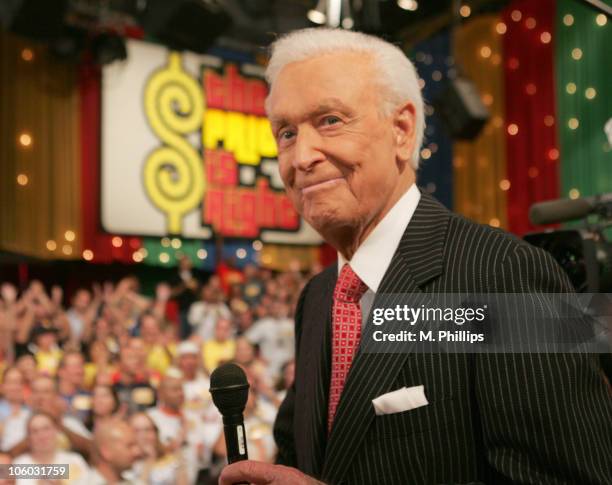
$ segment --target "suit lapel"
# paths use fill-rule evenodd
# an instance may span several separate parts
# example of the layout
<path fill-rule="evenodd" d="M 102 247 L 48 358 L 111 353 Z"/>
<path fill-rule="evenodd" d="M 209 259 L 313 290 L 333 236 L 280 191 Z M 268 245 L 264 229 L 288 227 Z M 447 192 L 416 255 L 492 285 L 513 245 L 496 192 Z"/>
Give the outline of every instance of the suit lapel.
<path fill-rule="evenodd" d="M 305 399 L 313 404 L 304 406 L 304 415 L 295 417 L 305 425 L 305 442 L 308 452 L 304 454 L 304 463 L 299 465 L 301 470 L 317 477 L 321 472 L 327 440 L 327 418 L 328 396 L 331 368 L 331 318 L 333 291 L 337 277 L 337 265 L 327 270 L 320 288 L 314 293 L 322 296 L 311 308 L 313 312 L 308 314 L 304 329 L 308 334 L 307 344 L 304 348 L 307 352 L 307 368 L 306 373 L 310 378 L 305 395 Z"/>
<path fill-rule="evenodd" d="M 401 352 L 390 348 L 390 353 L 366 353 L 361 345 L 352 364 L 340 401 L 331 434 L 327 445 L 322 477 L 331 481 L 338 481 L 343 478 L 358 448 L 365 437 L 375 415 L 371 401 L 376 397 L 392 390 L 394 382 L 410 354 L 406 351 Z M 422 294 L 420 286 L 441 274 L 443 267 L 443 253 L 449 214 L 447 210 L 427 194 L 422 194 L 419 204 L 406 230 L 381 283 L 374 302 L 375 307 L 383 297 L 386 306 L 400 303 L 406 294 L 418 297 Z M 367 326 L 373 325 L 369 320 Z"/>

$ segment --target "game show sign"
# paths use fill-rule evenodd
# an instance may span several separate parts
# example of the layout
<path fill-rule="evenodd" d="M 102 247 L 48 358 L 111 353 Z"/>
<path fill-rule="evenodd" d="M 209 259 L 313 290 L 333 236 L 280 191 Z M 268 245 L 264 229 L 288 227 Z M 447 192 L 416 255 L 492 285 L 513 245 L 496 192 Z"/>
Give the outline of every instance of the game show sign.
<path fill-rule="evenodd" d="M 297 214 L 283 191 L 278 169 L 276 147 L 264 109 L 267 87 L 261 76 L 262 67 L 254 65 L 229 63 L 217 57 L 171 52 L 162 47 L 138 41 L 128 41 L 128 61 L 104 67 L 102 88 L 101 179 L 101 219 L 104 230 L 116 234 L 147 236 L 176 235 L 180 237 L 210 239 L 216 234 L 227 237 L 258 238 L 269 243 L 318 244 L 321 238 Z"/>

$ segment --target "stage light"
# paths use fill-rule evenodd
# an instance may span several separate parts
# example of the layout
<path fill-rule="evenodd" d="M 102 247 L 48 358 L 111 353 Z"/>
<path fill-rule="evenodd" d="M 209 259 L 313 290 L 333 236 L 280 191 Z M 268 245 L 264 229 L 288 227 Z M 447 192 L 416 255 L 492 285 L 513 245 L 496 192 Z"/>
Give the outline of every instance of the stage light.
<path fill-rule="evenodd" d="M 528 169 L 528 176 L 531 178 L 535 178 L 539 175 L 539 171 L 537 167 L 533 166 Z"/>
<path fill-rule="evenodd" d="M 502 191 L 508 191 L 511 185 L 510 181 L 507 179 L 503 179 L 499 182 L 499 186 Z"/>
<path fill-rule="evenodd" d="M 198 258 L 203 260 L 207 258 L 208 254 L 206 250 L 204 249 L 199 249 L 196 254 Z"/>
<path fill-rule="evenodd" d="M 525 23 L 526 28 L 530 30 L 534 29 L 536 26 L 536 22 L 535 18 L 531 17 L 528 17 Z"/>
<path fill-rule="evenodd" d="M 260 251 L 263 247 L 263 243 L 259 240 L 255 240 L 254 242 L 253 240 L 252 246 L 255 251 Z"/>
<path fill-rule="evenodd" d="M 83 251 L 82 256 L 84 260 L 89 261 L 93 260 L 94 255 L 93 251 L 87 249 Z"/>
<path fill-rule="evenodd" d="M 112 238 L 112 245 L 117 248 L 121 247 L 123 245 L 123 241 L 121 237 L 116 236 Z"/>
<path fill-rule="evenodd" d="M 563 18 L 563 24 L 569 27 L 569 26 L 573 25 L 574 21 L 574 17 L 570 14 L 566 14 Z"/>
<path fill-rule="evenodd" d="M 134 262 L 142 262 L 144 258 L 143 258 L 142 254 L 138 251 L 137 251 L 133 253 L 132 258 Z"/>
<path fill-rule="evenodd" d="M 553 161 L 558 159 L 559 157 L 559 150 L 555 148 L 551 148 L 548 152 L 548 158 Z"/>
<path fill-rule="evenodd" d="M 578 128 L 579 126 L 579 120 L 576 118 L 570 118 L 569 122 L 568 120 L 568 125 L 571 130 L 574 130 Z"/>
<path fill-rule="evenodd" d="M 182 244 L 181 240 L 177 238 L 173 238 L 171 241 L 171 247 L 175 249 L 177 249 L 181 248 Z"/>
<path fill-rule="evenodd" d="M 470 16 L 471 12 L 471 8 L 467 5 L 462 5 L 459 11 L 459 12 L 462 17 L 466 18 Z"/>
<path fill-rule="evenodd" d="M 571 55 L 574 60 L 580 60 L 582 57 L 583 53 L 581 49 L 579 48 L 574 48 L 572 51 Z"/>
<path fill-rule="evenodd" d="M 307 14 L 307 18 L 312 22 L 319 25 L 323 25 L 326 23 L 327 19 L 326 11 L 327 7 L 327 0 L 319 0 L 315 9 L 309 10 Z"/>
<path fill-rule="evenodd" d="M 245 259 L 247 255 L 246 249 L 240 248 L 236 251 L 236 256 L 240 259 Z"/>
<path fill-rule="evenodd" d="M 57 246 L 56 242 L 52 240 L 48 240 L 46 244 L 47 249 L 50 251 L 55 251 L 57 247 Z"/>
<path fill-rule="evenodd" d="M 590 87 L 586 89 L 585 93 L 585 97 L 590 100 L 594 99 L 596 96 L 596 90 L 592 87 Z"/>
<path fill-rule="evenodd" d="M 517 124 L 516 124 L 513 123 L 508 126 L 507 131 L 509 135 L 513 136 L 517 134 L 519 130 Z"/>
<path fill-rule="evenodd" d="M 547 44 L 551 42 L 552 38 L 551 34 L 549 32 L 545 31 L 546 32 L 542 32 L 540 36 L 540 39 L 542 43 Z"/>
<path fill-rule="evenodd" d="M 607 18 L 605 14 L 598 14 L 596 17 L 596 23 L 598 26 L 602 26 L 606 25 L 607 21 Z"/>
<path fill-rule="evenodd" d="M 577 88 L 575 83 L 571 82 L 566 85 L 566 92 L 569 94 L 573 94 L 575 93 Z"/>
<path fill-rule="evenodd" d="M 486 45 L 480 48 L 480 56 L 484 58 L 488 58 L 491 56 L 492 52 L 490 47 Z"/>
<path fill-rule="evenodd" d="M 554 117 L 551 115 L 546 115 L 544 118 L 544 124 L 548 127 L 550 127 L 554 125 Z"/>
<path fill-rule="evenodd" d="M 525 89 L 527 94 L 529 95 L 533 95 L 537 92 L 537 88 L 535 84 L 533 83 L 528 83 Z"/>
<path fill-rule="evenodd" d="M 31 146 L 32 142 L 32 138 L 30 134 L 26 133 L 22 133 L 19 137 L 19 142 L 23 147 L 27 147 Z"/>
<path fill-rule="evenodd" d="M 513 21 L 518 22 L 521 20 L 522 16 L 522 12 L 518 10 L 513 10 L 511 14 L 511 17 Z"/>
<path fill-rule="evenodd" d="M 500 223 L 499 219 L 494 217 L 490 219 L 489 224 L 490 225 L 493 227 L 500 227 Z"/>
<path fill-rule="evenodd" d="M 160 262 L 165 264 L 169 262 L 170 258 L 168 254 L 164 252 L 163 252 L 159 254 L 159 258 Z"/>
<path fill-rule="evenodd" d="M 418 2 L 414 0 L 397 0 L 397 5 L 401 8 L 408 11 L 416 11 L 418 8 Z"/>
<path fill-rule="evenodd" d="M 425 160 L 429 159 L 431 156 L 431 150 L 427 148 L 425 148 L 421 150 L 421 158 Z"/>
<path fill-rule="evenodd" d="M 66 255 L 71 255 L 73 250 L 72 251 L 72 247 L 69 245 L 67 244 L 62 247 L 62 252 Z"/>
<path fill-rule="evenodd" d="M 29 48 L 24 48 L 21 52 L 21 56 L 24 61 L 29 62 L 33 60 L 34 56 L 34 55 L 33 51 Z"/>
<path fill-rule="evenodd" d="M 66 241 L 70 242 L 74 241 L 76 236 L 73 230 L 67 230 L 64 235 Z"/>
<path fill-rule="evenodd" d="M 167 237 L 165 237 L 161 239 L 161 245 L 164 247 L 170 247 L 170 245 L 171 243 L 169 238 Z"/>
<path fill-rule="evenodd" d="M 19 174 L 17 177 L 17 183 L 21 186 L 26 186 L 29 182 L 27 175 L 23 174 Z"/>
<path fill-rule="evenodd" d="M 505 34 L 507 31 L 507 27 L 505 23 L 503 22 L 499 22 L 496 26 L 496 32 L 501 35 Z"/>
<path fill-rule="evenodd" d="M 568 194 L 571 199 L 576 199 L 580 197 L 580 192 L 578 189 L 574 188 L 572 188 L 571 190 L 570 188 L 569 194 Z"/>

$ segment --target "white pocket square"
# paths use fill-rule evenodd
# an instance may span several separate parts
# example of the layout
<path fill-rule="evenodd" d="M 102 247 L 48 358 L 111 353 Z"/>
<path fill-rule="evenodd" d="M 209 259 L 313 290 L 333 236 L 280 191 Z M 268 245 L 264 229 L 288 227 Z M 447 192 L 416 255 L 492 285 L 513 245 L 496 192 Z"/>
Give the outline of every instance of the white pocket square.
<path fill-rule="evenodd" d="M 429 403 L 424 392 L 424 386 L 420 385 L 409 388 L 405 387 L 382 395 L 372 400 L 376 415 L 386 415 L 410 410 L 430 404 Z"/>

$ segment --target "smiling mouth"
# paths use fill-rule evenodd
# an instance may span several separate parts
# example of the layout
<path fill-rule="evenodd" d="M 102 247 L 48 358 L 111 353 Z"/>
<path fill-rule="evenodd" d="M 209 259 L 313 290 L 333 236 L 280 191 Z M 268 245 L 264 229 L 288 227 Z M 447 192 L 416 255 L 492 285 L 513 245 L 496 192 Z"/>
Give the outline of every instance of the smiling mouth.
<path fill-rule="evenodd" d="M 335 185 L 343 180 L 342 176 L 335 178 L 304 187 L 302 190 L 302 194 L 304 195 L 308 193 Z"/>

